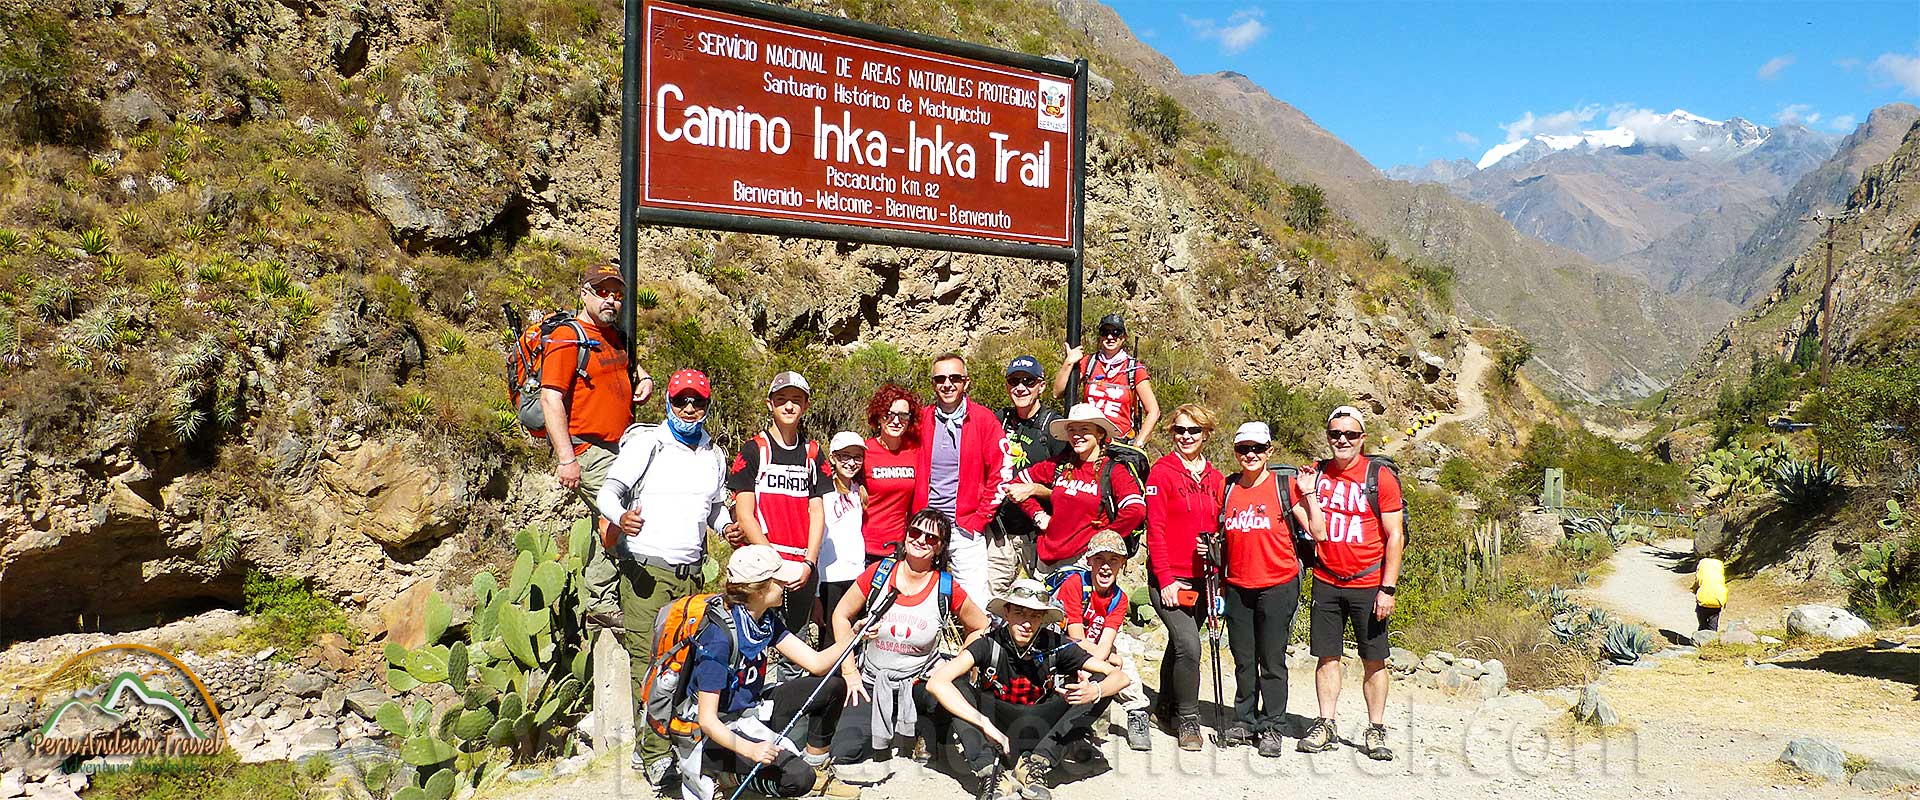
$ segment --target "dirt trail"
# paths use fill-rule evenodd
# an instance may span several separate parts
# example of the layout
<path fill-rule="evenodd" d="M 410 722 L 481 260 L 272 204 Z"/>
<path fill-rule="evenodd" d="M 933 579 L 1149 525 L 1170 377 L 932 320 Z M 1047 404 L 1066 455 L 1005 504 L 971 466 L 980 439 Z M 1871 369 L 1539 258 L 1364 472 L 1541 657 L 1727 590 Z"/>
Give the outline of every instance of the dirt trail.
<path fill-rule="evenodd" d="M 1468 338 L 1456 385 L 1457 404 L 1455 412 L 1438 417 L 1434 424 L 1421 428 L 1412 438 L 1396 438 L 1383 448 L 1391 456 L 1413 443 L 1425 440 L 1435 431 L 1450 422 L 1465 422 L 1485 416 L 1488 410 L 1484 392 L 1488 376 L 1493 364 L 1488 351 L 1476 341 Z"/>
<path fill-rule="evenodd" d="M 1612 570 L 1597 587 L 1585 593 L 1591 600 L 1627 619 L 1654 625 L 1660 630 L 1691 637 L 1695 624 L 1694 602 L 1691 590 L 1693 544 L 1691 540 L 1675 538 L 1651 544 L 1634 544 L 1617 551 L 1609 562 Z"/>

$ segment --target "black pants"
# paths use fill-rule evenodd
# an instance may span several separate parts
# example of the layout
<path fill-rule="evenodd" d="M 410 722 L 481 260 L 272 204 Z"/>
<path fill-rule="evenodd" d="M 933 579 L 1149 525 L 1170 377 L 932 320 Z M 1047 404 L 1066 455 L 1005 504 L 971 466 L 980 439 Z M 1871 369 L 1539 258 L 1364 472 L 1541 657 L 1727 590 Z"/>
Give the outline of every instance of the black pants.
<path fill-rule="evenodd" d="M 1719 631 L 1719 619 L 1723 608 L 1712 608 L 1696 605 L 1696 613 L 1698 626 L 1695 630 Z"/>
<path fill-rule="evenodd" d="M 1095 722 L 1105 718 L 1105 713 L 1113 698 L 1109 697 L 1092 704 L 1072 706 L 1060 692 L 1049 693 L 1044 701 L 1031 705 L 1019 705 L 1002 701 L 989 690 L 968 683 L 957 686 L 968 701 L 1006 735 L 1010 744 L 1009 760 L 1030 752 L 1057 764 L 1060 759 L 1060 750 L 1070 741 L 1088 737 Z M 977 771 L 991 765 L 998 754 L 996 746 L 988 741 L 980 729 L 963 720 L 956 723 L 963 755 L 970 769 Z"/>
<path fill-rule="evenodd" d="M 1261 589 L 1245 589 L 1229 585 L 1225 587 L 1225 616 L 1235 667 L 1234 721 L 1257 733 L 1268 730 L 1279 730 L 1285 714 L 1288 692 L 1285 657 L 1300 596 L 1299 579 L 1295 578 L 1283 584 Z"/>
<path fill-rule="evenodd" d="M 846 709 L 841 718 L 843 724 L 839 725 L 832 738 L 831 752 L 835 763 L 849 763 L 872 759 L 878 755 L 872 747 L 872 699 Z M 917 716 L 914 734 L 926 741 L 929 753 L 938 753 L 947 740 L 951 724 L 951 718 L 926 689 L 924 682 L 917 682 L 912 690 Z M 896 738 L 902 733 L 896 730 Z"/>
<path fill-rule="evenodd" d="M 810 570 L 807 583 L 798 590 L 785 591 L 781 615 L 787 630 L 804 639 L 806 627 L 811 621 L 820 590 L 817 568 Z"/>
<path fill-rule="evenodd" d="M 854 580 L 844 581 L 822 581 L 819 585 L 819 602 L 815 619 L 820 627 L 821 649 L 829 648 L 838 640 L 832 624 L 834 610 L 853 584 Z"/>
<path fill-rule="evenodd" d="M 815 780 L 814 770 L 801 758 L 782 749 L 772 764 L 761 766 L 747 786 L 747 792 L 770 797 L 800 797 L 811 793 Z M 700 772 L 709 776 L 729 773 L 744 776 L 753 769 L 755 763 L 726 748 L 711 744 L 705 749 Z M 739 738 L 752 739 L 742 734 Z"/>
<path fill-rule="evenodd" d="M 822 748 L 828 746 L 841 718 L 847 687 L 843 678 L 837 672 L 830 677 L 804 676 L 784 681 L 771 690 L 773 705 L 769 727 L 778 732 L 798 716 L 807 717 L 801 724 L 806 726 L 804 743 L 807 747 Z M 807 703 L 808 695 L 814 692 L 816 686 L 821 687 L 811 703 Z"/>
<path fill-rule="evenodd" d="M 1168 642 L 1163 656 L 1160 674 L 1158 705 L 1170 711 L 1178 718 L 1196 717 L 1199 713 L 1199 694 L 1202 650 L 1201 627 L 1205 609 L 1202 600 L 1189 607 L 1168 607 L 1162 603 L 1161 588 L 1150 575 L 1150 594 L 1152 606 L 1168 632 Z"/>

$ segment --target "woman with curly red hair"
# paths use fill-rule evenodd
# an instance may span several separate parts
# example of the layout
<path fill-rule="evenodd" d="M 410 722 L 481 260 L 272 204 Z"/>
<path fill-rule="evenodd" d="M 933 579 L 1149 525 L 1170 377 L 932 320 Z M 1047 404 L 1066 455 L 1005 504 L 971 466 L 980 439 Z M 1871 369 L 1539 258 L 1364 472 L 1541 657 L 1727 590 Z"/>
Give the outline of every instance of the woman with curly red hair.
<path fill-rule="evenodd" d="M 867 407 L 867 422 L 876 435 L 868 441 L 862 476 L 866 495 L 863 529 L 867 560 L 871 563 L 892 554 L 902 537 L 910 511 L 927 506 L 928 480 L 918 467 L 922 439 L 919 427 L 920 401 L 909 389 L 893 383 L 886 383 L 877 390 Z"/>

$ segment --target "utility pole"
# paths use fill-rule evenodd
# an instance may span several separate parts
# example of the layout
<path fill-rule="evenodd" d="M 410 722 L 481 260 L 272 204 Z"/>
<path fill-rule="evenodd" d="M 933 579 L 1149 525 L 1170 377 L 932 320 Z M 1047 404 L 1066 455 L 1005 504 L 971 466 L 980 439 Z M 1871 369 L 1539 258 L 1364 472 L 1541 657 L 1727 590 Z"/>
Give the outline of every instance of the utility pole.
<path fill-rule="evenodd" d="M 1856 212 L 1848 211 L 1836 215 L 1819 212 L 1801 221 L 1823 222 L 1827 225 L 1824 237 L 1825 251 L 1825 267 L 1819 319 L 1820 337 L 1820 384 L 1822 389 L 1827 388 L 1830 375 L 1830 333 L 1832 325 L 1832 290 L 1834 281 L 1833 266 L 1836 226 L 1838 221 L 1854 216 Z"/>

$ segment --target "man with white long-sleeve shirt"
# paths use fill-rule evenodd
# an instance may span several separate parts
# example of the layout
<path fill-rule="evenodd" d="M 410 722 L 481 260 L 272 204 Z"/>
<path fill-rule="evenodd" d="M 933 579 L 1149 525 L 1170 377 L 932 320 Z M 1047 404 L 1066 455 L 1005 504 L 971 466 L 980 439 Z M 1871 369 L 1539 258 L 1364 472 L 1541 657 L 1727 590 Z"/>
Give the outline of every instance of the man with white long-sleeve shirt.
<path fill-rule="evenodd" d="M 664 423 L 653 429 L 637 430 L 626 438 L 598 496 L 596 506 L 624 534 L 615 554 L 620 570 L 619 598 L 623 624 L 623 642 L 629 653 L 634 695 L 641 696 L 641 684 L 652 659 L 652 629 L 659 610 L 674 598 L 691 594 L 700 589 L 708 530 L 729 527 L 722 458 L 705 426 L 712 394 L 709 378 L 698 370 L 686 369 L 673 374 L 668 383 L 669 409 Z M 656 786 L 669 772 L 671 745 L 653 734 L 635 709 L 638 740 L 631 765 L 644 770 Z"/>

